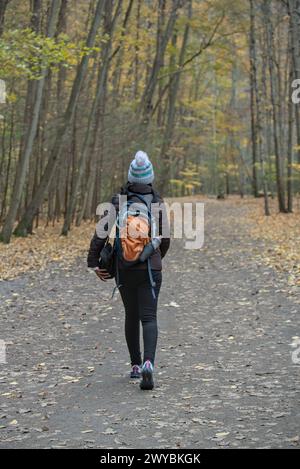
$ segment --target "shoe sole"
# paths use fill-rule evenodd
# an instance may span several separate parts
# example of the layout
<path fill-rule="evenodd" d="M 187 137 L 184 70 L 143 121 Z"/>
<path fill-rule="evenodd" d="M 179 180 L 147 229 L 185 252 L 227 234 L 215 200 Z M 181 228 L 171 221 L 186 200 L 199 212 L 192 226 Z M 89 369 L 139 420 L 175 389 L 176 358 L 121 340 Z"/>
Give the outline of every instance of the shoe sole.
<path fill-rule="evenodd" d="M 141 378 L 141 374 L 140 373 L 138 374 L 132 374 L 130 375 L 130 379 L 140 379 Z"/>
<path fill-rule="evenodd" d="M 153 377 L 153 373 L 149 370 L 143 370 L 142 373 L 142 380 L 140 384 L 140 389 L 143 390 L 152 390 L 154 387 Z"/>

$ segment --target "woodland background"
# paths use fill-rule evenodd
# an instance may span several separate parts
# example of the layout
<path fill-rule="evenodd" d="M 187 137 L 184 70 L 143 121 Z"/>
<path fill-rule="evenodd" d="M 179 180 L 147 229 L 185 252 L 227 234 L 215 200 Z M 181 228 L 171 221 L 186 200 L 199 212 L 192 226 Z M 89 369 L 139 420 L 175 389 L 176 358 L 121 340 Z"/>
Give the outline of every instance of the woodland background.
<path fill-rule="evenodd" d="M 155 167 L 157 188 L 167 197 L 203 194 L 216 196 L 221 199 L 229 195 L 264 197 L 265 214 L 270 214 L 270 199 L 277 199 L 278 209 L 272 201 L 273 212 L 292 213 L 300 186 L 300 106 L 292 103 L 292 81 L 300 76 L 300 2 L 296 0 L 69 0 L 0 0 L 0 77 L 6 84 L 6 102 L 0 105 L 0 208 L 1 240 L 8 244 L 12 235 L 27 236 L 42 223 L 47 226 L 62 223 L 61 234 L 67 235 L 72 224 L 79 226 L 83 220 L 94 219 L 97 205 L 108 198 L 126 181 L 128 165 L 136 150 L 143 149 L 150 155 Z"/>
<path fill-rule="evenodd" d="M 293 81 L 300 78 L 300 0 L 0 0 L 0 239 L 0 448 L 164 448 L 299 448 L 300 263 L 300 105 L 292 102 Z M 96 206 L 106 200 L 126 182 L 129 163 L 137 150 L 146 150 L 154 164 L 156 188 L 169 200 L 205 203 L 205 241 L 202 249 L 185 250 L 183 240 L 173 239 L 165 260 L 159 310 L 159 343 L 155 374 L 158 384 L 147 397 L 128 379 L 129 363 L 123 333 L 123 314 L 119 294 L 112 299 L 113 280 L 103 284 L 86 264 L 86 255 L 95 227 Z"/>

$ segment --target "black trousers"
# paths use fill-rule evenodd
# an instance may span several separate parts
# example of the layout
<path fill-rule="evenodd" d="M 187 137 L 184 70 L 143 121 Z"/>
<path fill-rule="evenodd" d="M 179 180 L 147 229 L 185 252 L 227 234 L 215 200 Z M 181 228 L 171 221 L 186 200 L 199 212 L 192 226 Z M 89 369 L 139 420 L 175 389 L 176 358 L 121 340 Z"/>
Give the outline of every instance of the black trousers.
<path fill-rule="evenodd" d="M 125 335 L 132 365 L 138 365 L 142 364 L 142 358 L 140 346 L 140 323 L 142 324 L 143 334 L 144 350 L 143 361 L 149 360 L 154 364 L 158 333 L 157 320 L 157 309 L 158 297 L 162 280 L 162 275 L 161 271 L 152 271 L 153 279 L 156 284 L 154 290 L 156 294 L 154 299 L 147 270 L 124 270 L 120 269 L 119 273 L 120 277 L 120 293 L 125 309 Z"/>

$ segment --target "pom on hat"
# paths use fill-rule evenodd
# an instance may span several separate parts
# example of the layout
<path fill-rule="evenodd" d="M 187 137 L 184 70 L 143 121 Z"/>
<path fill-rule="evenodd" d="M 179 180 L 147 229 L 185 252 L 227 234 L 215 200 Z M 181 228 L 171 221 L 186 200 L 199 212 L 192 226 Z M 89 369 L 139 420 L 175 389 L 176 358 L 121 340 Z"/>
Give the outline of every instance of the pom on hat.
<path fill-rule="evenodd" d="M 152 164 L 147 154 L 143 151 L 138 151 L 135 156 L 129 167 L 128 176 L 128 181 L 132 183 L 140 183 L 149 184 L 153 182 L 154 178 L 154 173 Z"/>
<path fill-rule="evenodd" d="M 142 151 L 138 151 L 135 156 L 136 165 L 140 167 L 143 166 L 145 166 L 149 161 L 148 155 L 144 152 Z"/>

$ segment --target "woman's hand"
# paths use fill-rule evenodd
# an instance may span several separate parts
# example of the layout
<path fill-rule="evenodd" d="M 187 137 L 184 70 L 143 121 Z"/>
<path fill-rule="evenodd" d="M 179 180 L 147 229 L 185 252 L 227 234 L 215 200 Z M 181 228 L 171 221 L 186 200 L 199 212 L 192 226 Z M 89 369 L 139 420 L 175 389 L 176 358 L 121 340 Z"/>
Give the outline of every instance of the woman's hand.
<path fill-rule="evenodd" d="M 105 282 L 112 277 L 110 275 L 105 269 L 100 269 L 98 266 L 95 270 L 95 272 L 99 279 Z"/>

